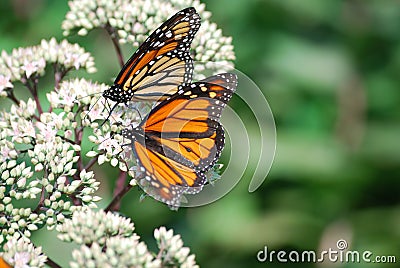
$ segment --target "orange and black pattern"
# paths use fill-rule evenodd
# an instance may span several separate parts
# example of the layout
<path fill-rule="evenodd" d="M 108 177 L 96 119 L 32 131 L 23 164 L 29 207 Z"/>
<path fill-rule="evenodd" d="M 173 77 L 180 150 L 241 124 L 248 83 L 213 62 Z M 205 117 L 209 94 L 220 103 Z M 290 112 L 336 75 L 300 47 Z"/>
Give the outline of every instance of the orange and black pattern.
<path fill-rule="evenodd" d="M 178 85 L 191 82 L 193 70 L 193 63 L 190 53 L 190 46 L 194 37 L 200 26 L 200 17 L 194 8 L 190 7 L 180 11 L 165 22 L 151 34 L 125 64 L 111 87 L 107 90 L 103 92 L 103 97 L 119 103 L 124 103 L 141 100 L 154 101 L 165 99 L 176 91 Z"/>
<path fill-rule="evenodd" d="M 206 182 L 205 172 L 209 170 L 219 158 L 225 142 L 223 126 L 219 122 L 223 109 L 231 98 L 237 86 L 237 80 L 236 75 L 227 73 L 213 76 L 198 82 L 179 86 L 176 93 L 167 99 L 159 103 L 135 129 L 126 128 L 122 131 L 122 135 L 131 141 L 133 151 L 137 159 L 139 169 L 143 174 L 144 179 L 138 182 L 147 194 L 173 207 L 179 207 L 182 194 L 187 193 L 198 193 Z"/>

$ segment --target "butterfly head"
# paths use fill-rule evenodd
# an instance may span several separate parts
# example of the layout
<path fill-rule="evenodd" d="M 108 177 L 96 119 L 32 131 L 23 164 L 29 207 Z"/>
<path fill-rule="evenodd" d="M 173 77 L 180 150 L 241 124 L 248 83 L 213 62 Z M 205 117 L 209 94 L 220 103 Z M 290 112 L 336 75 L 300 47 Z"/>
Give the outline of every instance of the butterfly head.
<path fill-rule="evenodd" d="M 114 84 L 108 89 L 103 92 L 103 97 L 111 100 L 118 103 L 127 103 L 131 98 L 130 94 L 128 94 L 128 91 L 126 91 L 119 86 L 121 85 Z"/>

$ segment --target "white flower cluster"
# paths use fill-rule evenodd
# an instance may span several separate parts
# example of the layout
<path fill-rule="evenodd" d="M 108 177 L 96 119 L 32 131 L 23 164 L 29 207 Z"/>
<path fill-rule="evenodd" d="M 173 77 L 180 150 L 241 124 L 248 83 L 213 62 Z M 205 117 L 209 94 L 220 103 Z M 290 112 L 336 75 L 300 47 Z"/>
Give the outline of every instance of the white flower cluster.
<path fill-rule="evenodd" d="M 171 229 L 167 231 L 165 227 L 161 227 L 154 231 L 154 236 L 157 242 L 158 246 L 161 251 L 161 257 L 163 265 L 162 267 L 182 267 L 186 268 L 193 267 L 199 268 L 195 261 L 195 254 L 189 255 L 191 250 L 187 247 L 183 247 L 183 242 L 180 235 L 173 235 L 173 230 Z"/>
<path fill-rule="evenodd" d="M 83 68 L 89 73 L 93 73 L 97 71 L 96 70 L 93 57 L 81 47 L 77 44 L 71 44 L 65 39 L 58 43 L 55 38 L 51 38 L 50 41 L 42 40 L 40 45 L 43 50 L 43 56 L 47 63 L 55 63 L 59 64 L 66 69 L 75 69 L 77 70 Z"/>
<path fill-rule="evenodd" d="M 90 151 L 85 155 L 89 157 L 98 156 L 98 164 L 101 165 L 106 162 L 111 162 L 111 165 L 115 167 L 119 164 L 122 171 L 127 171 L 126 167 L 124 166 L 122 162 L 119 162 L 118 158 L 122 150 L 121 146 L 122 144 L 122 137 L 119 135 L 110 135 L 110 131 L 106 131 L 96 130 L 93 135 L 89 136 L 89 140 L 94 143 L 98 145 L 97 151 Z M 116 127 L 112 126 L 112 131 L 115 133 L 117 129 Z M 106 127 L 102 129 L 109 129 Z"/>
<path fill-rule="evenodd" d="M 183 247 L 183 243 L 179 235 L 174 236 L 172 230 L 166 230 L 164 226 L 155 230 L 154 235 L 160 251 L 158 254 L 152 254 L 148 249 L 145 243 L 139 241 L 139 237 L 134 232 L 134 224 L 128 219 L 112 213 L 101 211 L 95 212 L 89 209 L 74 212 L 71 219 L 67 219 L 63 224 L 58 226 L 57 231 L 61 232 L 58 236 L 61 240 L 68 242 L 74 242 L 81 245 L 79 249 L 72 251 L 73 260 L 70 264 L 71 267 L 153 267 L 157 268 L 166 267 L 198 267 L 195 262 L 195 255 L 189 255 L 190 251 L 187 247 Z"/>
<path fill-rule="evenodd" d="M 52 108 L 60 108 L 69 111 L 77 104 L 80 106 L 85 106 L 90 105 L 91 114 L 89 114 L 90 118 L 93 121 L 97 119 L 103 119 L 105 118 L 103 113 L 105 109 L 103 103 L 98 101 L 101 95 L 104 90 L 108 89 L 107 85 L 89 81 L 82 78 L 82 79 L 74 78 L 76 79 L 72 79 L 63 81 L 59 84 L 59 87 L 47 94 L 47 98 L 49 101 Z"/>
<path fill-rule="evenodd" d="M 90 209 L 82 209 L 82 210 L 74 212 L 71 219 L 66 220 L 63 224 L 58 225 L 56 229 L 59 233 L 58 238 L 65 242 L 69 242 L 73 241 L 78 244 L 91 244 L 95 242 L 102 246 L 104 246 L 107 240 L 111 237 L 119 236 L 122 237 L 129 237 L 133 240 L 137 241 L 139 237 L 133 233 L 134 229 L 134 225 L 129 218 L 125 218 L 109 212 L 100 211 L 96 212 Z"/>
<path fill-rule="evenodd" d="M 209 21 L 211 13 L 205 10 L 205 5 L 198 0 L 174 0 L 172 1 L 162 0 L 74 0 L 69 2 L 70 10 L 62 24 L 64 35 L 69 35 L 73 32 L 77 32 L 80 35 L 85 35 L 91 30 L 95 28 L 104 28 L 112 35 L 118 39 L 120 43 L 127 43 L 132 44 L 137 47 L 158 27 L 171 16 L 180 10 L 190 6 L 194 7 L 202 18 L 202 24 L 192 44 L 192 51 L 194 55 L 194 60 L 198 61 L 195 68 L 195 78 L 199 79 L 203 77 L 199 72 L 205 69 L 218 73 L 224 72 L 232 69 L 235 58 L 232 42 L 232 38 L 223 36 L 221 31 L 216 24 Z"/>
<path fill-rule="evenodd" d="M 11 82 L 18 81 L 22 81 L 37 76 L 44 76 L 46 64 L 56 64 L 58 69 L 64 72 L 73 69 L 85 68 L 90 73 L 95 72 L 94 61 L 92 56 L 77 44 L 71 44 L 66 40 L 62 40 L 59 44 L 53 37 L 50 41 L 42 40 L 40 45 L 14 49 L 11 54 L 7 54 L 4 50 L 1 52 L 0 63 L 0 93 L 5 89 L 14 87 Z"/>
<path fill-rule="evenodd" d="M 47 258 L 42 252 L 41 247 L 35 247 L 30 243 L 28 239 L 21 238 L 19 239 L 12 239 L 8 241 L 4 244 L 2 256 L 7 262 L 9 264 L 16 268 L 39 267 L 44 267 Z"/>
<path fill-rule="evenodd" d="M 127 167 L 125 159 L 128 156 L 120 154 L 123 152 L 123 140 L 121 135 L 110 133 L 119 133 L 123 127 L 130 125 L 139 121 L 138 115 L 130 109 L 120 108 L 114 109 L 109 119 L 111 125 L 105 124 L 99 128 L 99 124 L 96 120 L 104 121 L 109 115 L 109 110 L 103 102 L 99 101 L 101 93 L 109 87 L 104 84 L 94 83 L 84 79 L 72 79 L 60 82 L 59 88 L 47 94 L 48 99 L 52 108 L 62 109 L 70 114 L 74 107 L 78 105 L 78 110 L 82 111 L 81 116 L 83 126 L 87 126 L 94 129 L 93 134 L 88 137 L 89 141 L 97 145 L 93 150 L 86 153 L 86 157 L 93 158 L 97 157 L 97 161 L 99 165 L 110 162 L 113 167 L 119 166 L 119 170 L 127 171 Z M 148 108 L 139 106 L 135 109 L 139 109 Z M 76 122 L 73 122 L 73 126 L 76 127 Z M 68 136 L 73 133 L 67 132 Z"/>
<path fill-rule="evenodd" d="M 65 111 L 71 111 L 76 104 L 81 111 L 82 125 L 94 129 L 93 134 L 89 136 L 89 141 L 98 145 L 96 149 L 85 154 L 88 158 L 98 157 L 97 163 L 101 165 L 106 162 L 110 162 L 113 167 L 118 165 L 121 170 L 126 171 L 126 165 L 119 161 L 119 154 L 122 150 L 121 146 L 122 138 L 120 135 L 111 135 L 111 132 L 116 133 L 120 131 L 123 126 L 132 122 L 137 118 L 131 119 L 127 115 L 123 122 L 121 118 L 124 109 L 114 109 L 110 117 L 111 126 L 106 124 L 99 128 L 99 124 L 96 120 L 104 121 L 109 115 L 109 111 L 103 102 L 99 101 L 102 92 L 109 87 L 104 84 L 94 83 L 84 79 L 73 79 L 60 82 L 59 88 L 47 94 L 47 96 L 52 108 L 59 108 Z"/>
<path fill-rule="evenodd" d="M 203 21 L 198 33 L 193 41 L 192 46 L 194 53 L 194 60 L 196 61 L 194 65 L 194 77 L 199 80 L 207 77 L 203 73 L 203 71 L 208 72 L 212 69 L 216 73 L 228 72 L 235 68 L 233 62 L 235 59 L 234 48 L 232 44 L 232 38 L 223 36 L 221 31 L 216 24 L 208 21 Z"/>
<path fill-rule="evenodd" d="M 13 49 L 10 55 L 4 50 L 1 52 L 0 63 L 0 72 L 3 76 L 8 77 L 13 81 L 19 80 L 23 77 L 30 78 L 32 74 L 43 75 L 46 64 L 46 62 L 43 56 L 43 50 L 40 45 L 38 46 L 32 46 L 30 47 Z"/>
<path fill-rule="evenodd" d="M 89 209 L 74 212 L 71 219 L 66 220 L 64 224 L 58 226 L 56 230 L 61 233 L 57 236 L 62 240 L 68 242 L 73 241 L 81 246 L 78 250 L 74 250 L 72 254 L 73 260 L 70 264 L 71 267 L 160 267 L 159 260 L 154 259 L 144 243 L 139 241 L 139 237 L 134 232 L 134 225 L 129 218 L 125 218 L 110 212 L 99 211 L 95 212 Z"/>
<path fill-rule="evenodd" d="M 107 268 L 118 267 L 138 267 L 161 268 L 160 261 L 154 258 L 148 250 L 144 242 L 138 242 L 135 240 L 129 238 L 117 237 L 111 237 L 106 242 L 104 246 L 102 246 L 95 242 L 89 246 L 83 244 L 78 250 L 74 250 L 72 254 L 74 260 L 70 263 L 70 267 L 74 268 L 83 267 L 103 267 Z"/>
<path fill-rule="evenodd" d="M 18 238 L 22 235 L 30 238 L 31 232 L 46 224 L 48 229 L 54 228 L 55 224 L 64 220 L 64 215 L 72 212 L 76 207 L 64 197 L 72 196 L 84 205 L 93 207 L 100 198 L 93 195 L 98 188 L 99 184 L 94 178 L 93 172 L 87 172 L 83 169 L 79 174 L 74 166 L 79 159 L 80 147 L 61 138 L 71 136 L 77 123 L 72 121 L 74 114 L 70 112 L 62 112 L 58 114 L 51 112 L 42 113 L 35 123 L 32 119 L 35 114 L 36 103 L 29 98 L 27 102 L 20 101 L 20 105 L 12 105 L 9 112 L 1 112 L 0 117 L 0 159 L 1 163 L 0 168 L 0 223 L 1 229 L 0 236 L 7 239 Z M 15 201 L 24 199 L 26 201 L 30 200 L 31 205 L 26 208 L 16 206 Z"/>

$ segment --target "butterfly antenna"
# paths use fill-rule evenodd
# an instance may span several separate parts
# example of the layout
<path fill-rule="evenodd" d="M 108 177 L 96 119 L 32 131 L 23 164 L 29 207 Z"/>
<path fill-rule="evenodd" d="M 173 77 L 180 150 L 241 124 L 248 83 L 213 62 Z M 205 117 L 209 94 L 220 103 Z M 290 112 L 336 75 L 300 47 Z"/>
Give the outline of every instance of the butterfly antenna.
<path fill-rule="evenodd" d="M 101 94 L 101 92 L 97 92 L 95 93 L 89 94 L 85 96 L 78 98 L 74 99 L 76 100 L 80 100 L 84 98 L 95 96 L 99 94 Z"/>
<path fill-rule="evenodd" d="M 142 122 L 143 120 L 142 116 L 138 108 L 134 107 L 136 108 L 134 108 L 136 112 L 137 112 L 139 117 Z"/>
<path fill-rule="evenodd" d="M 115 103 L 113 107 L 111 108 L 107 117 L 100 126 L 101 128 L 105 123 L 110 117 L 115 108 L 117 107 L 119 103 Z M 106 104 L 105 107 L 107 107 Z"/>
<path fill-rule="evenodd" d="M 90 107 L 89 107 L 88 111 L 84 117 L 83 120 L 85 120 L 86 119 L 88 115 L 98 102 L 101 98 L 102 97 L 98 98 L 94 104 Z M 91 94 L 84 97 L 79 98 L 75 99 L 78 100 L 89 96 L 93 96 L 99 94 L 97 93 L 93 93 L 95 94 Z"/>
<path fill-rule="evenodd" d="M 137 113 L 141 121 L 143 121 L 143 119 L 141 115 L 141 113 L 137 107 L 133 107 L 134 109 Z"/>

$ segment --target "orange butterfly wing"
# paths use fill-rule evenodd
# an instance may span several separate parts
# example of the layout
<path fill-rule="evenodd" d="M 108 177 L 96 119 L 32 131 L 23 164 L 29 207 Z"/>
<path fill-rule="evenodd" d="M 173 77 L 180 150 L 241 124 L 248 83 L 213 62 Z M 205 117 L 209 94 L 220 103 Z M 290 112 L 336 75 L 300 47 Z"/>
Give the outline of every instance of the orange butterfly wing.
<path fill-rule="evenodd" d="M 206 182 L 204 173 L 217 162 L 224 145 L 224 132 L 222 126 L 219 122 L 223 109 L 232 96 L 237 84 L 235 74 L 220 74 L 192 84 L 179 86 L 177 93 L 157 105 L 142 122 L 137 128 L 133 130 L 123 129 L 123 136 L 133 141 L 133 148 L 141 170 L 146 174 L 145 180 L 140 184 L 145 191 L 156 199 L 166 203 L 171 206 L 179 206 L 180 198 L 183 193 L 198 193 Z"/>
<path fill-rule="evenodd" d="M 189 187 L 196 191 L 200 191 L 206 180 L 204 173 L 197 172 L 192 168 L 186 166 L 153 149 L 147 148 L 142 144 L 138 142 L 134 142 L 134 149 L 135 153 L 145 177 L 138 182 L 145 192 L 154 198 L 171 206 L 178 207 L 180 203 L 181 196 Z"/>
<path fill-rule="evenodd" d="M 104 91 L 103 96 L 118 103 L 126 103 L 131 100 L 158 100 L 174 93 L 178 85 L 191 81 L 193 70 L 193 62 L 189 52 L 191 43 L 200 26 L 200 18 L 194 8 L 186 8 L 173 16 L 165 22 L 155 31 L 150 35 L 126 63 L 115 80 L 113 85 L 108 90 Z"/>

